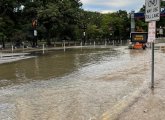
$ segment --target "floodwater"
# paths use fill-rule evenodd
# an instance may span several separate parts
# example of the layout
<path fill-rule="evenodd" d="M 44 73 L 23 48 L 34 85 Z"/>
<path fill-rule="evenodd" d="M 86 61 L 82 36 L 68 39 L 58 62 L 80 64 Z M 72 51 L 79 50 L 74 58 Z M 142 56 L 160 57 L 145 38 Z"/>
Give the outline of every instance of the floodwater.
<path fill-rule="evenodd" d="M 36 57 L 29 59 L 0 65 L 0 120 L 106 120 L 110 119 L 113 115 L 118 113 L 127 103 L 138 90 L 150 79 L 150 50 L 130 50 L 125 47 L 98 47 L 96 48 L 68 49 L 64 52 L 60 50 L 45 52 L 45 54 L 39 53 L 33 53 Z M 123 100 L 127 101 L 122 105 Z"/>

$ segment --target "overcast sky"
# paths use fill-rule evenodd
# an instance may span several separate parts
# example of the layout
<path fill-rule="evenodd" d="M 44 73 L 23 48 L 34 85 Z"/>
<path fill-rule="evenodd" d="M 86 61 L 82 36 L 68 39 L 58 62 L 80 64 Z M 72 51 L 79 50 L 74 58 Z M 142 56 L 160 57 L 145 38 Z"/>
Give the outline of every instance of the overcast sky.
<path fill-rule="evenodd" d="M 81 0 L 82 4 L 83 2 L 83 8 L 86 10 L 95 11 L 104 12 L 102 13 L 109 12 L 114 12 L 120 10 L 126 10 L 127 12 L 131 12 L 131 10 L 135 10 L 137 13 L 141 7 L 145 4 L 145 0 Z"/>

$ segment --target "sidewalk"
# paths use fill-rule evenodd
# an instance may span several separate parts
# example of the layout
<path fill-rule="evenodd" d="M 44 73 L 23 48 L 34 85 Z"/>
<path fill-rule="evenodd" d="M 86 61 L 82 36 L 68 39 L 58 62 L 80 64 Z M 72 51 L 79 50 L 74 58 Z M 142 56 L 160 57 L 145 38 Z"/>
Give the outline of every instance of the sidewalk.
<path fill-rule="evenodd" d="M 138 99 L 122 113 L 119 115 L 118 120 L 164 120 L 165 118 L 165 81 L 162 79 L 161 81 L 157 82 L 154 91 L 150 90 L 145 93 L 143 93 L 141 97 Z"/>
<path fill-rule="evenodd" d="M 35 48 L 29 47 L 30 48 L 26 48 L 22 49 L 24 48 L 19 48 L 13 49 L 13 53 L 22 53 L 20 52 L 28 53 L 32 52 L 43 51 L 43 47 L 39 47 Z M 51 50 L 60 50 L 64 49 L 64 47 L 44 47 L 44 51 Z M 12 53 L 12 49 L 9 48 L 7 49 L 0 50 L 0 53 Z M 77 48 L 86 47 L 90 47 L 88 46 L 66 46 L 65 45 L 65 49 L 72 48 Z"/>
<path fill-rule="evenodd" d="M 155 57 L 155 88 L 152 90 L 150 87 L 150 80 L 148 80 L 148 88 L 140 94 L 140 96 L 134 100 L 134 102 L 129 105 L 119 116 L 118 114 L 117 120 L 165 120 L 165 73 L 164 75 L 165 67 L 165 50 L 164 50 L 160 52 L 155 52 L 156 56 Z M 157 44 L 160 45 L 164 45 L 162 44 Z"/>
<path fill-rule="evenodd" d="M 25 56 L 29 54 L 30 53 L 0 53 L 0 64 L 6 63 L 13 62 L 20 60 L 26 59 L 34 57 L 35 56 Z"/>

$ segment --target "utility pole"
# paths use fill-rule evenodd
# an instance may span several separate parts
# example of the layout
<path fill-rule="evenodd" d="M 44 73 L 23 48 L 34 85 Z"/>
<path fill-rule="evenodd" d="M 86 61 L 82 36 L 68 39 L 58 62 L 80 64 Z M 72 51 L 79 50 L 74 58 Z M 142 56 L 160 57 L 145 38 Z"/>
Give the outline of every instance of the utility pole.
<path fill-rule="evenodd" d="M 134 13 L 136 12 L 132 10 L 131 13 L 131 32 L 135 32 L 135 20 Z"/>

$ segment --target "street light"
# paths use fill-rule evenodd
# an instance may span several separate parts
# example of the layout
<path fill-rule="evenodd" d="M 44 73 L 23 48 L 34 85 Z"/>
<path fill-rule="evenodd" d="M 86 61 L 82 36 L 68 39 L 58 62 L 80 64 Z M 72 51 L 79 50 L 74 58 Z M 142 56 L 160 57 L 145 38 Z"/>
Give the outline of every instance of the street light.
<path fill-rule="evenodd" d="M 17 3 L 15 7 L 13 8 L 13 12 L 17 19 L 16 18 L 17 22 L 17 23 L 21 20 L 22 14 L 25 8 L 25 6 L 19 2 L 17 0 Z M 15 44 L 15 47 L 20 47 L 22 44 L 22 34 L 21 33 L 17 31 L 15 34 L 17 35 L 14 35 L 14 42 L 13 40 L 11 41 L 12 45 L 12 49 L 13 48 L 13 44 Z"/>
<path fill-rule="evenodd" d="M 134 19 L 135 16 L 134 15 L 135 11 L 133 9 L 131 12 L 131 32 L 135 32 L 135 17 Z"/>

